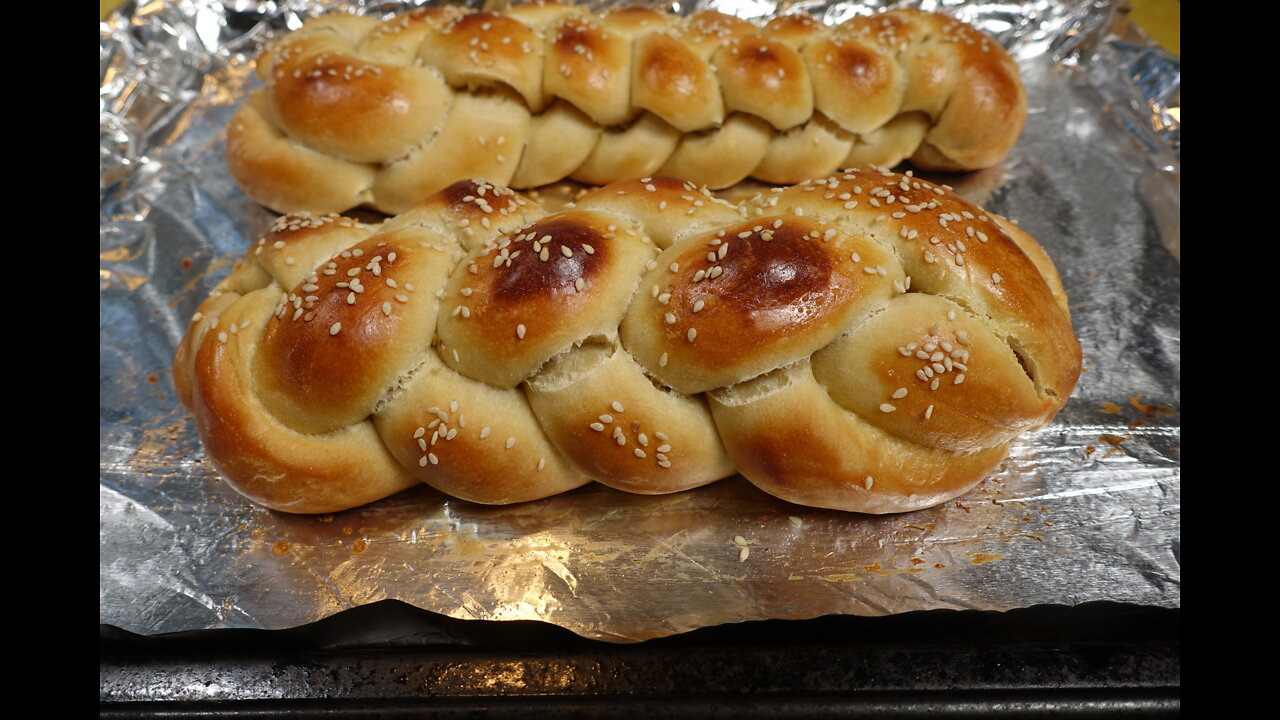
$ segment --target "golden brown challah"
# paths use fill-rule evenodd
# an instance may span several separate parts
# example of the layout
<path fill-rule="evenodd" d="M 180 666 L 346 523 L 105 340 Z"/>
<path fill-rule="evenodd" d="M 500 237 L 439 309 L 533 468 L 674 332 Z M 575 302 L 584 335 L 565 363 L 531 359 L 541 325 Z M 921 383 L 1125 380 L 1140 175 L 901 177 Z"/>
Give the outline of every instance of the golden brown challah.
<path fill-rule="evenodd" d="M 892 166 L 907 158 L 926 169 L 967 170 L 996 165 L 1015 143 L 1025 119 L 1026 99 L 1017 66 L 999 45 L 971 26 L 939 14 L 898 9 L 828 27 L 803 15 L 780 15 L 762 26 L 709 10 L 686 18 L 645 8 L 629 8 L 598 15 L 573 5 L 542 3 L 516 6 L 505 13 L 473 12 L 457 6 L 422 8 L 385 20 L 341 14 L 318 16 L 272 46 L 259 58 L 257 72 L 264 84 L 235 113 L 228 130 L 227 154 L 232 174 L 250 197 L 278 211 L 340 212 L 363 204 L 392 214 L 405 211 L 424 196 L 462 178 L 483 177 L 519 189 L 572 178 L 592 185 L 665 173 L 717 190 L 751 177 L 771 183 L 794 183 L 852 166 Z"/>
<path fill-rule="evenodd" d="M 1049 422 L 1074 389 L 1082 361 L 1058 275 L 1041 247 L 1017 227 L 941 187 L 906 174 L 851 171 L 768 192 L 735 207 L 686 182 L 658 176 L 617 183 L 589 192 L 554 215 L 503 186 L 461 180 L 377 227 L 334 216 L 282 216 L 200 307 L 175 354 L 175 382 L 214 463 L 241 493 L 274 509 L 303 513 L 334 511 L 370 502 L 422 481 L 456 497 L 482 503 L 510 503 L 545 497 L 594 481 L 639 494 L 689 489 L 738 472 L 769 493 L 805 505 L 877 513 L 925 508 L 966 492 L 999 464 L 1016 434 Z"/>

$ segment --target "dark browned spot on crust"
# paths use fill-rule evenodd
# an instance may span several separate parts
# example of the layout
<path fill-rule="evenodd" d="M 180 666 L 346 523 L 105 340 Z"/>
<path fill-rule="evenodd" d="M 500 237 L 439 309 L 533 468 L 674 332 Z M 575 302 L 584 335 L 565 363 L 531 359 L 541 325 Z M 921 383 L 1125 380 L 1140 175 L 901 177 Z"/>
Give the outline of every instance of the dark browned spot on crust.
<path fill-rule="evenodd" d="M 463 180 L 453 183 L 439 192 L 445 204 L 455 212 L 472 216 L 492 215 L 496 220 L 504 210 L 512 210 L 518 205 L 517 196 L 505 188 L 481 181 Z M 487 204 L 492 210 L 487 213 L 483 210 Z"/>
<path fill-rule="evenodd" d="M 594 53 L 601 49 L 601 31 L 586 24 L 579 19 L 574 18 L 564 22 L 557 29 L 553 44 L 561 53 L 566 55 Z"/>
<path fill-rule="evenodd" d="M 478 190 L 478 185 L 472 180 L 460 180 L 439 191 L 447 206 L 454 207 L 459 206 L 464 204 L 464 198 L 477 196 Z"/>
<path fill-rule="evenodd" d="M 508 247 L 509 253 L 519 252 L 508 267 L 504 265 L 494 270 L 491 297 L 495 303 L 520 304 L 531 298 L 577 292 L 575 284 L 580 277 L 589 287 L 608 264 L 610 243 L 593 225 L 591 214 L 584 212 L 566 212 L 530 225 L 516 234 L 516 238 L 527 238 L 512 242 Z M 546 252 L 547 260 L 543 261 L 534 249 L 534 242 Z M 567 257 L 562 248 L 567 248 L 571 254 Z M 584 246 L 590 246 L 593 252 L 588 252 Z M 487 257 L 477 261 L 483 264 Z"/>
<path fill-rule="evenodd" d="M 724 367 L 740 362 L 742 347 L 775 348 L 783 344 L 802 343 L 823 330 L 860 290 L 862 278 L 838 268 L 825 243 L 808 235 L 826 226 L 808 218 L 786 218 L 774 229 L 775 218 L 760 218 L 727 230 L 720 244 L 698 243 L 679 257 L 680 279 L 670 287 L 671 298 L 663 309 L 667 342 L 680 353 L 689 353 L 703 367 Z M 720 248 L 727 246 L 727 252 L 720 256 Z M 695 280 L 702 271 L 705 279 Z"/>
<path fill-rule="evenodd" d="M 725 240 L 731 247 L 724 257 L 713 263 L 723 268 L 721 277 L 712 282 L 689 285 L 690 303 L 697 299 L 692 295 L 701 289 L 716 297 L 719 304 L 732 308 L 736 313 L 752 316 L 767 313 L 773 314 L 770 325 L 784 318 L 788 321 L 775 328 L 780 331 L 793 324 L 804 324 L 819 315 L 838 299 L 831 295 L 832 260 L 819 244 L 805 236 L 816 227 L 816 223 L 789 221 L 774 230 L 770 224 L 761 232 L 752 231 L 759 224 L 747 222 L 726 232 Z M 761 239 L 762 232 L 771 232 L 772 239 L 766 242 Z M 752 230 L 750 237 L 740 239 L 737 234 Z M 694 259 L 692 267 L 707 265 Z M 707 251 L 715 251 L 716 247 L 706 246 Z"/>

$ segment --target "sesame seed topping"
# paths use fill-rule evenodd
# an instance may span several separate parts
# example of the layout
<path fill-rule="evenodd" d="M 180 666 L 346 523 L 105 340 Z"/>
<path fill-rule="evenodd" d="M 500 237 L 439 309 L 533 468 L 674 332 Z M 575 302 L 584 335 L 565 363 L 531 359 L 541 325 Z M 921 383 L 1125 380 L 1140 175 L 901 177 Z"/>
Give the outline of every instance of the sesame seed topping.
<path fill-rule="evenodd" d="M 513 436 L 509 436 L 505 442 L 505 448 L 509 449 L 514 446 L 516 442 L 516 438 Z"/>
<path fill-rule="evenodd" d="M 908 393 L 907 388 L 903 387 L 896 389 L 892 395 L 893 399 L 899 399 L 906 396 Z"/>
<path fill-rule="evenodd" d="M 329 334 L 332 336 L 338 334 L 341 330 L 341 322 L 336 322 L 329 328 Z"/>
<path fill-rule="evenodd" d="M 888 413 L 893 412 L 897 409 L 894 405 L 887 403 L 881 403 L 878 408 L 883 412 Z"/>
<path fill-rule="evenodd" d="M 622 404 L 616 400 L 611 403 L 611 408 L 616 412 L 620 413 L 624 412 L 624 408 Z"/>

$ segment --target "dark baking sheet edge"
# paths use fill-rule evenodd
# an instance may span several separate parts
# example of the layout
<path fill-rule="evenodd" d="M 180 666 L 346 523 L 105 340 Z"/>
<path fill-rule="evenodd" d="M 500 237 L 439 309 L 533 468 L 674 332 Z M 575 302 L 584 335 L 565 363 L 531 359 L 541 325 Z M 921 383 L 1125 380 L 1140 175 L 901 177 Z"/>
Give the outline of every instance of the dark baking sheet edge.
<path fill-rule="evenodd" d="M 315 717 L 319 718 L 488 717 L 594 718 L 773 717 L 1175 717 L 1180 713 L 1180 610 L 1103 602 L 1072 606 L 1050 605 L 999 612 L 938 610 L 881 617 L 828 616 L 802 621 L 759 621 L 714 627 L 626 646 L 585 639 L 558 627 L 534 621 L 501 622 L 456 620 L 395 601 L 382 601 L 289 630 L 206 630 L 145 637 L 102 624 L 100 640 L 100 717 L 109 718 Z"/>

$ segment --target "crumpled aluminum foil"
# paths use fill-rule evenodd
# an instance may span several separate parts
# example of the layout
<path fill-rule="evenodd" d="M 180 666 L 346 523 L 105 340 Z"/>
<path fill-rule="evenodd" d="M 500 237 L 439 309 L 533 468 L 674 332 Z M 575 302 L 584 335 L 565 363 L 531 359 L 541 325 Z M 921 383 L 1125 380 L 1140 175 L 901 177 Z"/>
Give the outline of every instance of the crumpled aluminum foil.
<path fill-rule="evenodd" d="M 1180 497 L 1179 64 L 1128 25 L 1114 2 L 910 3 L 951 13 L 995 35 L 1022 63 L 1031 112 L 1019 145 L 1002 165 L 979 173 L 934 177 L 995 212 L 1014 218 L 1045 246 L 1062 271 L 1087 367 L 1074 398 L 1052 425 L 1021 440 L 1002 469 L 968 496 L 934 509 L 893 516 L 866 516 L 792 506 L 761 493 L 739 477 L 669 497 L 632 496 L 599 486 L 509 508 L 457 502 L 425 486 L 365 507 L 327 516 L 288 516 L 254 506 L 220 482 L 171 386 L 171 355 L 197 304 L 275 217 L 236 189 L 223 162 L 223 127 L 254 79 L 251 62 L 262 42 L 325 10 L 347 8 L 384 14 L 408 3 L 282 3 L 244 0 L 154 0 L 128 3 L 101 26 L 100 443 L 100 622 L 143 634 L 210 628 L 286 628 L 387 597 L 458 618 L 546 620 L 588 637 L 628 642 L 734 621 L 841 614 L 880 615 L 935 608 L 1000 610 L 1042 604 L 1109 600 L 1170 607 L 1180 606 Z M 709 7 L 751 18 L 785 10 L 810 12 L 829 22 L 897 3 L 711 1 L 673 4 L 681 13 Z"/>

